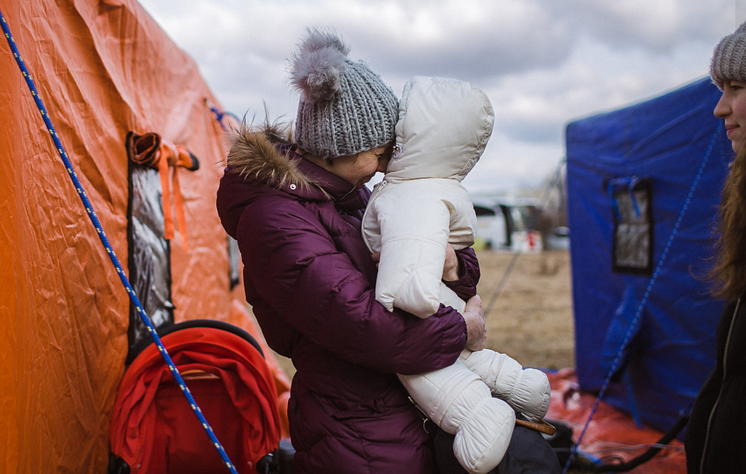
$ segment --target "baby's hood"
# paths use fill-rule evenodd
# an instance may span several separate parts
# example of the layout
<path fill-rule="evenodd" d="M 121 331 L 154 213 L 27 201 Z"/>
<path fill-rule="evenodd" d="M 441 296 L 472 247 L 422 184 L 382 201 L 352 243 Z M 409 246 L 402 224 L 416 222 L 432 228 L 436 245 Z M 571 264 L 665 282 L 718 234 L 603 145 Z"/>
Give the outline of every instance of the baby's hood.
<path fill-rule="evenodd" d="M 490 101 L 484 92 L 466 82 L 445 78 L 415 76 L 405 84 L 399 110 L 399 117 L 396 127 L 396 141 L 399 148 L 387 167 L 386 179 L 453 178 L 461 181 L 474 166 L 483 152 L 492 132 L 494 121 L 494 114 Z"/>

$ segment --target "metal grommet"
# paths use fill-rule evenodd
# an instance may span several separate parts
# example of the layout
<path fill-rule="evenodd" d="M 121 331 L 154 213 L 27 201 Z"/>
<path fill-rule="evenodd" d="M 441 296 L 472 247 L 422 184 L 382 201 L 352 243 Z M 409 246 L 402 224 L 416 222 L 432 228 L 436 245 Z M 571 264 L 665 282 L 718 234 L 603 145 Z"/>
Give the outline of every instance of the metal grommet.
<path fill-rule="evenodd" d="M 295 185 L 297 184 L 290 184 L 290 186 L 289 186 L 291 190 L 295 190 L 297 186 Z"/>
<path fill-rule="evenodd" d="M 397 159 L 400 155 L 403 150 L 402 146 L 398 143 L 393 147 L 392 156 L 393 159 Z"/>

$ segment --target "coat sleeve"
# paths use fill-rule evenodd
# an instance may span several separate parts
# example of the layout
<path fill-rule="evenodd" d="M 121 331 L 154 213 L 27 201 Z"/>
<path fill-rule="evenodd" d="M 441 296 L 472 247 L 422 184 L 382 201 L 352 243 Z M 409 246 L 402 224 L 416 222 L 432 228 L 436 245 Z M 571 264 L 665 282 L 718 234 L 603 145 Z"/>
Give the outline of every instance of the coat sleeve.
<path fill-rule="evenodd" d="M 456 255 L 459 261 L 459 266 L 461 271 L 459 280 L 453 281 L 444 281 L 445 285 L 455 292 L 460 298 L 466 301 L 477 294 L 477 285 L 481 276 L 481 272 L 476 254 L 473 248 L 469 247 L 456 251 Z"/>
<path fill-rule="evenodd" d="M 338 250 L 328 232 L 313 213 L 293 200 L 278 206 L 276 200 L 259 200 L 248 206 L 239 223 L 237 235 L 241 252 L 245 262 L 245 276 L 263 302 L 277 316 L 318 346 L 351 362 L 382 371 L 409 374 L 435 370 L 454 363 L 466 343 L 466 325 L 461 315 L 451 308 L 441 307 L 433 318 L 422 320 L 402 311 L 389 312 L 375 300 L 374 292 L 365 275 L 355 268 L 347 254 Z M 350 232 L 359 232 L 351 227 Z"/>

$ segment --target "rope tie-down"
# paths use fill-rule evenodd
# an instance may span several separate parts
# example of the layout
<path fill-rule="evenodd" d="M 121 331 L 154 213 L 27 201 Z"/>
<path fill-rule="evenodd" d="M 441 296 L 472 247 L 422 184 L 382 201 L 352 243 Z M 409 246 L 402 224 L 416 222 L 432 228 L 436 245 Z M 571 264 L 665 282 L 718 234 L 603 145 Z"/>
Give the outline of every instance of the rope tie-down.
<path fill-rule="evenodd" d="M 122 267 L 77 176 L 51 121 L 48 113 L 38 93 L 33 80 L 19 52 L 4 15 L 0 9 L 0 24 L 7 41 L 45 124 L 68 174 L 105 249 L 120 279 L 143 322 L 148 329 L 159 351 L 178 385 L 224 463 L 229 471 L 234 474 L 238 474 L 236 470 L 193 397 L 157 333 L 150 319 L 143 308 Z"/>
<path fill-rule="evenodd" d="M 230 133 L 231 131 L 228 126 L 225 125 L 224 120 L 226 116 L 230 117 L 236 121 L 236 123 L 240 123 L 241 121 L 236 115 L 230 112 L 226 111 L 222 111 L 217 108 L 212 102 L 209 98 L 204 98 L 205 102 L 209 109 L 215 116 L 215 118 L 225 133 Z"/>
<path fill-rule="evenodd" d="M 178 145 L 168 140 L 162 138 L 156 133 L 139 134 L 129 131 L 125 141 L 128 158 L 135 163 L 158 170 L 160 178 L 162 191 L 162 203 L 164 218 L 164 229 L 165 239 L 172 240 L 175 235 L 171 205 L 171 183 L 173 188 L 173 196 L 177 222 L 180 232 L 184 250 L 188 252 L 188 247 L 183 195 L 181 191 L 178 168 L 183 168 L 189 171 L 199 170 L 200 162 L 184 145 Z M 173 171 L 169 177 L 169 170 Z"/>

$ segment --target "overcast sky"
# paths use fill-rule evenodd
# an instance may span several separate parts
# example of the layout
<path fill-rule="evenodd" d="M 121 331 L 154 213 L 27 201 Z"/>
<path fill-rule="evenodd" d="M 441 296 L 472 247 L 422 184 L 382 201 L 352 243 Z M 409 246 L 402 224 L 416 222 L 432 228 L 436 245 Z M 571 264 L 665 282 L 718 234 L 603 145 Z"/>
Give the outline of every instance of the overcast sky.
<path fill-rule="evenodd" d="M 400 95 L 405 81 L 415 75 L 432 75 L 466 80 L 483 89 L 491 99 L 496 115 L 495 130 L 482 158 L 463 183 L 473 194 L 540 185 L 552 174 L 564 156 L 564 130 L 569 121 L 650 99 L 707 75 L 713 46 L 746 18 L 746 0 L 268 0 L 140 0 L 142 4 L 178 45 L 196 61 L 205 79 L 224 109 L 242 117 L 245 113 L 262 117 L 265 101 L 271 116 L 294 120 L 298 96 L 287 83 L 287 61 L 307 26 L 332 27 L 351 45 L 350 59 L 363 59 Z"/>

